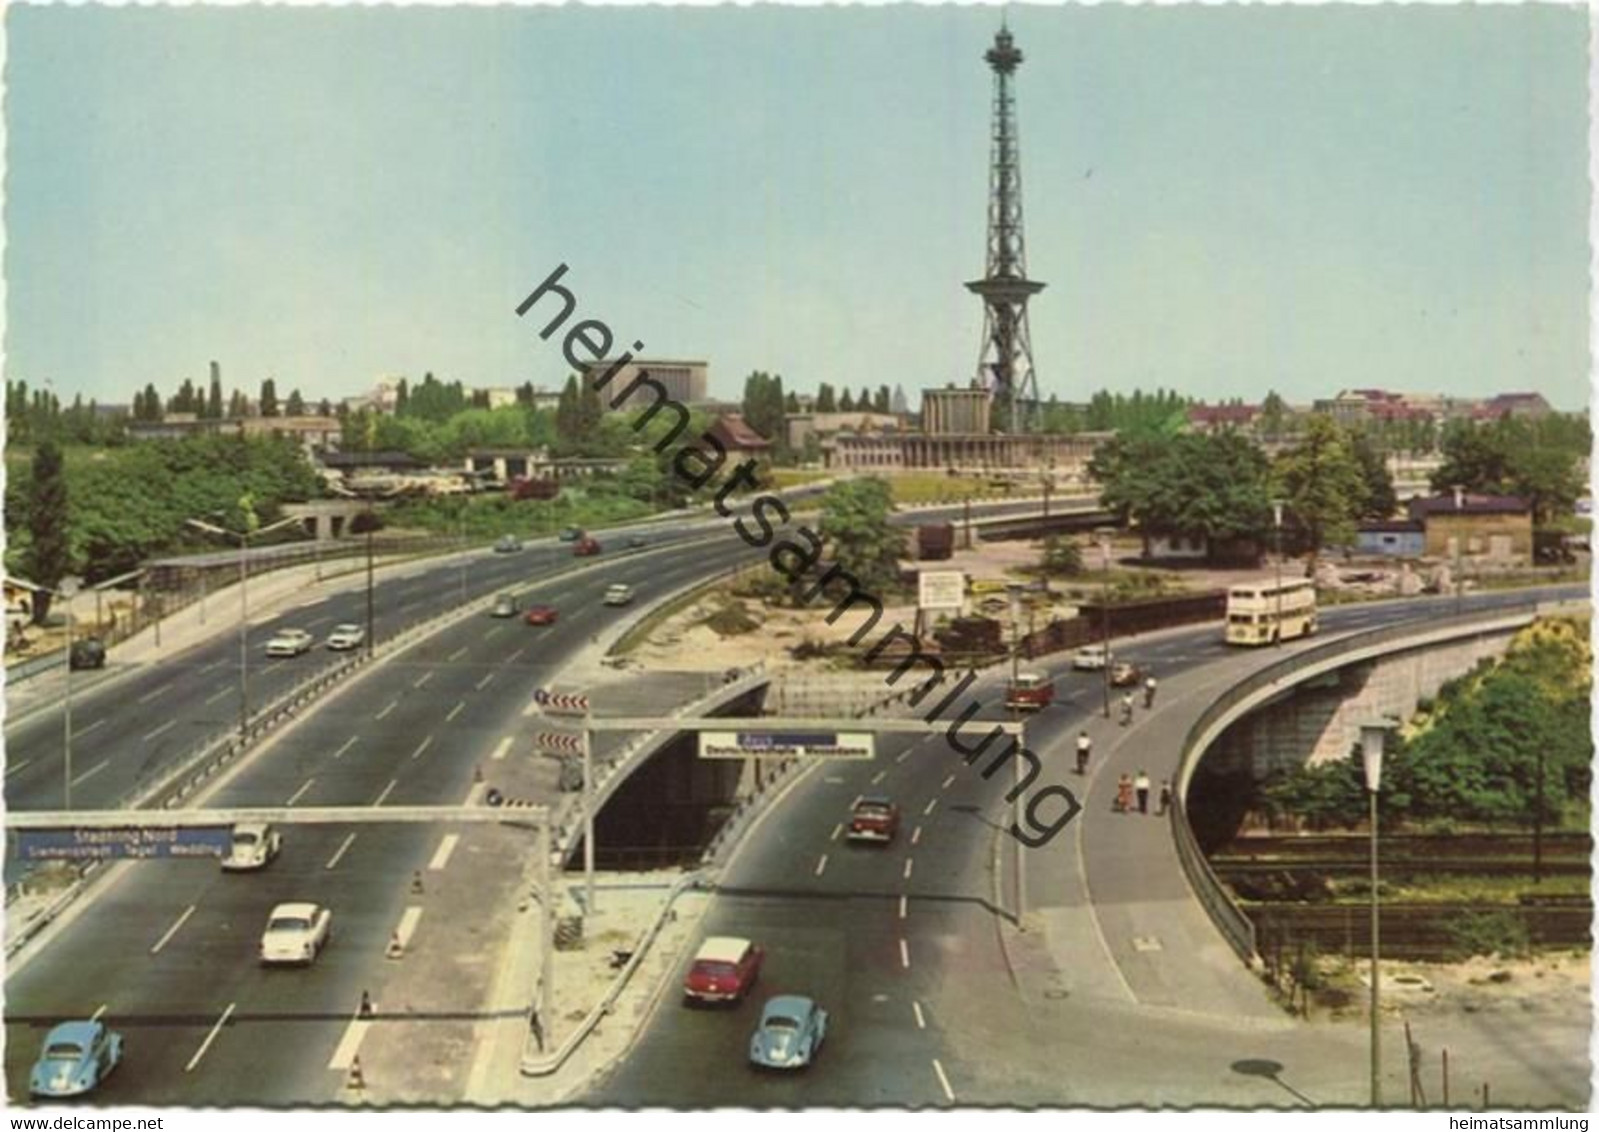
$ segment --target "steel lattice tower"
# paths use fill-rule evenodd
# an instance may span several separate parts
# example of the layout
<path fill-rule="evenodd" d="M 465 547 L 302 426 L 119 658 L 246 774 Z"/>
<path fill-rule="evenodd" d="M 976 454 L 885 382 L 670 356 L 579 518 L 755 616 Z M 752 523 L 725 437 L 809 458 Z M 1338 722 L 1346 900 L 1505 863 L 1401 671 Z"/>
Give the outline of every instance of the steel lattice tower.
<path fill-rule="evenodd" d="M 1027 279 L 1026 272 L 1018 137 L 1012 79 L 1024 56 L 1004 24 L 984 57 L 994 73 L 991 158 L 985 278 L 965 284 L 967 289 L 981 297 L 986 310 L 978 368 L 979 379 L 993 392 L 997 410 L 1009 410 L 1004 418 L 1010 432 L 1027 432 L 1036 424 L 1038 397 L 1027 319 L 1027 300 L 1045 287 L 1044 283 Z"/>

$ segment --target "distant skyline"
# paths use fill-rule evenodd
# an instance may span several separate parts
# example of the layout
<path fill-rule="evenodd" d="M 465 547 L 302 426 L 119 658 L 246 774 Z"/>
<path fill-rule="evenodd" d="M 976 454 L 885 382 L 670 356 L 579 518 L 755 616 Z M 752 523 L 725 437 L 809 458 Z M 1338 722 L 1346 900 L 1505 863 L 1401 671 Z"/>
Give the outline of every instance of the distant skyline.
<path fill-rule="evenodd" d="M 983 310 L 962 284 L 983 274 L 991 77 L 981 58 L 1002 17 L 999 8 L 9 8 L 6 12 L 6 377 L 116 403 L 153 382 L 165 398 L 219 360 L 225 385 L 254 395 L 264 377 L 313 401 L 360 394 L 385 375 L 558 388 L 569 367 L 513 308 L 562 261 L 579 309 L 654 356 L 709 360 L 712 395 L 736 399 L 751 369 L 782 373 L 787 387 L 903 385 L 907 393 L 973 376 Z M 1024 61 L 1017 83 L 1029 273 L 1049 286 L 1029 307 L 1041 395 L 1080 402 L 1097 390 L 1168 389 L 1212 401 L 1277 392 L 1298 404 L 1354 386 L 1476 397 L 1532 389 L 1563 410 L 1582 409 L 1589 398 L 1588 15 L 1582 6 L 1114 6 L 1005 8 Z"/>

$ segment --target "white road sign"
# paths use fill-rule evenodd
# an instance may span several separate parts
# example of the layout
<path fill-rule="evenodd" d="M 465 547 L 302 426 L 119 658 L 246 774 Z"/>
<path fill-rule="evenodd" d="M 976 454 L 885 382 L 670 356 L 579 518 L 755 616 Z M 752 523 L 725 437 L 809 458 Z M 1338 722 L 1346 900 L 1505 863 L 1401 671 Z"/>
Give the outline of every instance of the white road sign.
<path fill-rule="evenodd" d="M 922 610 L 952 609 L 957 611 L 962 608 L 965 585 L 965 574 L 961 571 L 919 571 L 919 583 L 918 604 Z"/>
<path fill-rule="evenodd" d="M 848 732 L 700 731 L 699 736 L 699 757 L 706 759 L 765 758 L 870 759 L 874 757 L 874 735 L 867 732 Z"/>

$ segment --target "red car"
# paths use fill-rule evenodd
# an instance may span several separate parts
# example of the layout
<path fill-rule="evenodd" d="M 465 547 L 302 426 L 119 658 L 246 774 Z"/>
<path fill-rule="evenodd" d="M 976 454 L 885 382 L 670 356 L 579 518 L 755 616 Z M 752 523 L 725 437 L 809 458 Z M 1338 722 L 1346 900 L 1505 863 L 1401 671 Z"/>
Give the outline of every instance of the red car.
<path fill-rule="evenodd" d="M 873 796 L 862 798 L 856 802 L 850 819 L 847 836 L 850 841 L 862 840 L 886 843 L 892 842 L 897 833 L 901 821 L 898 806 L 886 797 Z"/>
<path fill-rule="evenodd" d="M 701 946 L 685 978 L 684 1003 L 716 1003 L 740 1001 L 757 982 L 764 957 L 764 950 L 747 939 L 733 937 L 709 937 Z"/>
<path fill-rule="evenodd" d="M 599 554 L 602 548 L 599 542 L 586 534 L 575 543 L 573 551 L 574 556 L 590 556 Z"/>
<path fill-rule="evenodd" d="M 530 607 L 525 616 L 525 624 L 539 626 L 546 626 L 555 623 L 558 617 L 558 612 L 554 607 L 546 605 L 535 605 Z"/>

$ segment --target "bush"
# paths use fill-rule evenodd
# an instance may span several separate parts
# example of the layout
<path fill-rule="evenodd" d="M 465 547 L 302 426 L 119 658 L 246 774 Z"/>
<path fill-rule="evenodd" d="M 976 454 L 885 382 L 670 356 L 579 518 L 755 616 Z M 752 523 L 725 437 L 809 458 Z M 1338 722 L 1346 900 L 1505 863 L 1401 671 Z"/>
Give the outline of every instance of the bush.
<path fill-rule="evenodd" d="M 1524 956 L 1531 951 L 1530 937 L 1525 921 L 1517 911 L 1505 909 L 1468 911 L 1452 919 L 1447 927 L 1456 957 L 1463 958 L 1478 955 L 1498 955 L 1506 958 Z"/>

